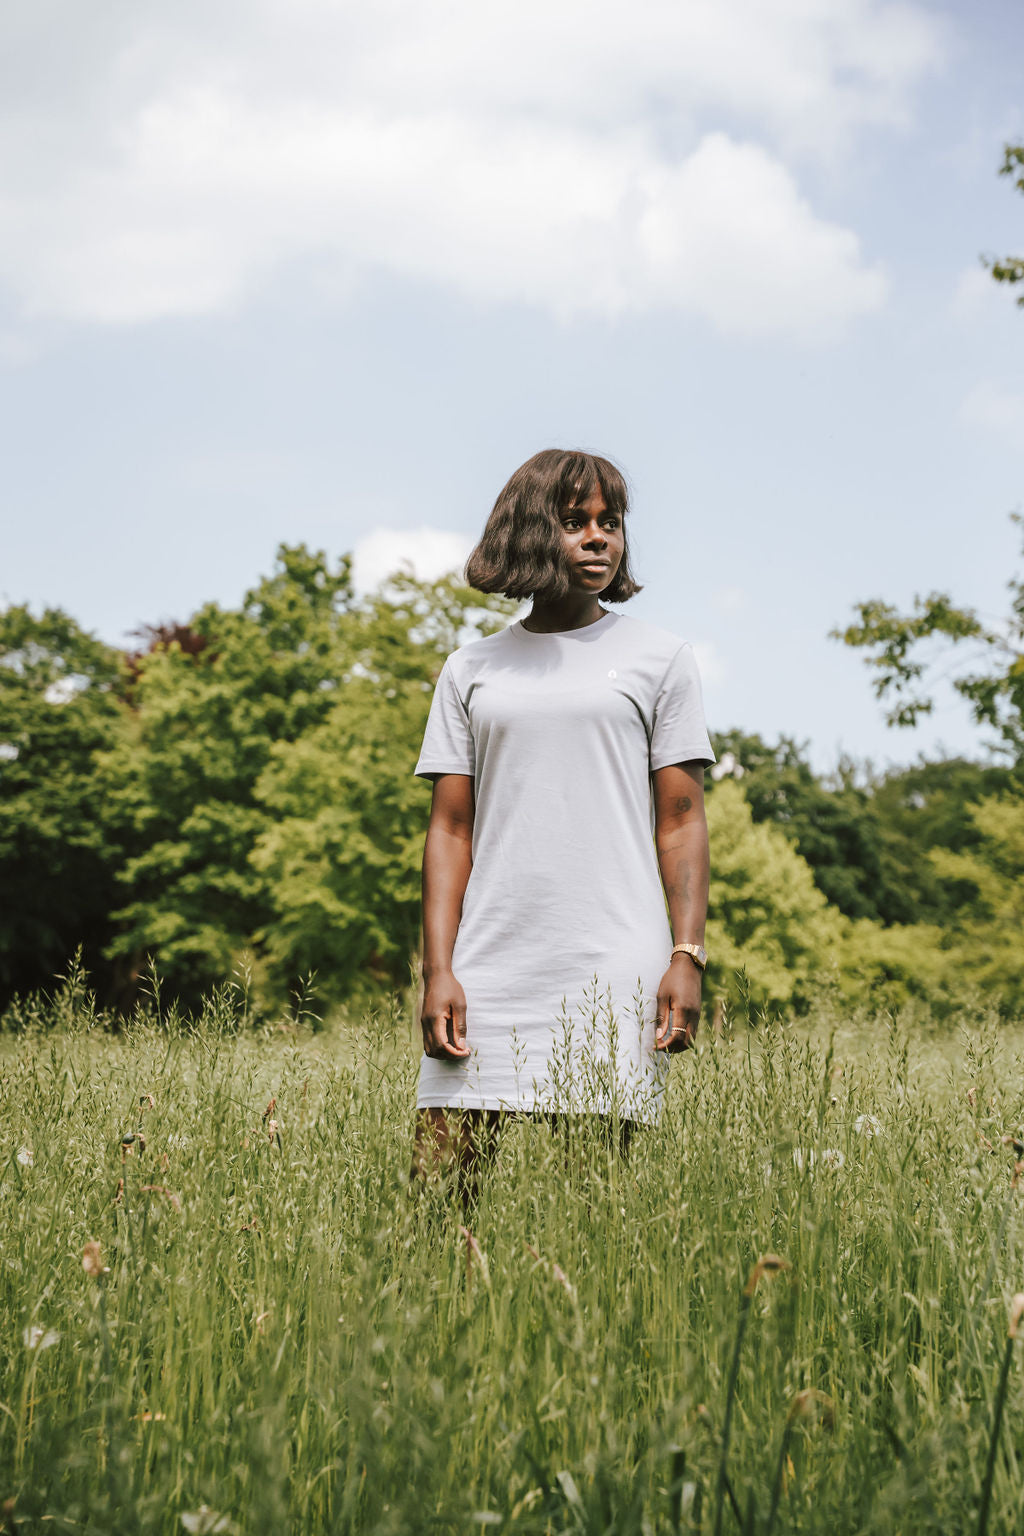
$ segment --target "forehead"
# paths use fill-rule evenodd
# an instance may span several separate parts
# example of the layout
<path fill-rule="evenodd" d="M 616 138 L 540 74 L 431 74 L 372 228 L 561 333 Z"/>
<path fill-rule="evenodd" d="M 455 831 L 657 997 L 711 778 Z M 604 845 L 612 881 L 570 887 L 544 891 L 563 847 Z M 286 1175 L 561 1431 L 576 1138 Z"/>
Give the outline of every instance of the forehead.
<path fill-rule="evenodd" d="M 584 490 L 575 495 L 565 509 L 567 511 L 582 510 L 592 513 L 598 513 L 607 508 L 603 492 L 599 484 L 588 491 Z"/>
<path fill-rule="evenodd" d="M 595 477 L 589 487 L 583 486 L 575 493 L 565 509 L 566 512 L 574 510 L 585 511 L 591 515 L 598 515 L 607 510 L 608 505 L 600 481 Z"/>

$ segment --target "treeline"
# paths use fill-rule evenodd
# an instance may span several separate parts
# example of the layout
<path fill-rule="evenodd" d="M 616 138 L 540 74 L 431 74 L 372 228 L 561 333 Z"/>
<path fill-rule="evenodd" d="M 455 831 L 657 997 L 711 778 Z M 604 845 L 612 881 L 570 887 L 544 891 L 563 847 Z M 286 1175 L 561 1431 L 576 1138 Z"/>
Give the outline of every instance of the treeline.
<path fill-rule="evenodd" d="M 357 600 L 347 559 L 333 569 L 324 554 L 282 545 L 274 570 L 234 609 L 208 604 L 183 624 L 152 627 L 130 653 L 96 641 L 63 611 L 8 607 L 0 621 L 0 1000 L 51 985 L 78 947 L 103 1003 L 129 1008 L 150 967 L 186 1007 L 229 978 L 246 975 L 252 995 L 274 1007 L 312 976 L 321 1005 L 408 982 L 419 936 L 419 865 L 430 788 L 412 774 L 435 677 L 451 648 L 507 622 L 510 605 L 481 597 L 451 578 L 431 584 L 395 577 L 384 592 Z M 709 980 L 715 993 L 749 989 L 755 1003 L 803 1006 L 827 990 L 852 1003 L 919 996 L 942 1010 L 982 990 L 1011 1010 L 1024 1006 L 1024 810 L 1020 771 L 961 760 L 926 763 L 876 777 L 847 763 L 828 781 L 815 776 L 797 744 L 728 732 L 715 736 L 721 764 L 708 786 L 713 855 Z"/>

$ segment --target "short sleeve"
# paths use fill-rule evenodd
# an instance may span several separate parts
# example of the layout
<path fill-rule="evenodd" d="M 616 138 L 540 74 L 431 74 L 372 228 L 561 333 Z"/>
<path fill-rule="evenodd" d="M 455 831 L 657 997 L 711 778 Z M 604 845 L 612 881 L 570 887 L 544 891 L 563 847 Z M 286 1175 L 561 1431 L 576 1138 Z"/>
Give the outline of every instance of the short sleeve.
<path fill-rule="evenodd" d="M 681 762 L 694 761 L 713 763 L 715 759 L 706 727 L 700 678 L 692 645 L 684 644 L 674 655 L 663 678 L 656 697 L 650 747 L 650 771 Z"/>
<path fill-rule="evenodd" d="M 475 751 L 466 707 L 457 689 L 450 664 L 446 661 L 435 687 L 419 759 L 415 771 L 417 776 L 431 778 L 446 773 L 473 775 L 475 771 Z"/>

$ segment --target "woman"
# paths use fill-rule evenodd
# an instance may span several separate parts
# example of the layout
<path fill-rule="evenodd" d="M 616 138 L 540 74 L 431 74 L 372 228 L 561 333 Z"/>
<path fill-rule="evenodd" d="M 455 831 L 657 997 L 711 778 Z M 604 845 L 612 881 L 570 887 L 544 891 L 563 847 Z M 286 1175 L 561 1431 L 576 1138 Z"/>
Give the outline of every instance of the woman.
<path fill-rule="evenodd" d="M 656 1118 L 667 1054 L 691 1045 L 700 1012 L 708 880 L 708 842 L 703 797 L 703 764 L 713 762 L 692 648 L 664 630 L 608 612 L 599 601 L 624 602 L 640 590 L 629 569 L 626 483 L 610 461 L 585 453 L 545 449 L 517 470 L 499 496 L 465 571 L 470 586 L 533 602 L 526 617 L 451 654 L 438 680 L 416 772 L 434 782 L 423 864 L 423 1058 L 419 1083 L 415 1168 L 420 1174 L 453 1161 L 470 1171 L 483 1127 L 496 1129 L 508 1113 L 596 1112 L 629 1126 Z"/>

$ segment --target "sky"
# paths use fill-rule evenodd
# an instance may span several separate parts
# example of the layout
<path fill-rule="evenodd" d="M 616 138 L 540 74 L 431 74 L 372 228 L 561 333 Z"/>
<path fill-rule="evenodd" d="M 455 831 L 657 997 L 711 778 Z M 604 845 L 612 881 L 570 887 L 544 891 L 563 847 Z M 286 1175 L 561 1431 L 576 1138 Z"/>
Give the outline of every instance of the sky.
<path fill-rule="evenodd" d="M 507 476 L 541 446 L 582 446 L 616 459 L 632 484 L 630 535 L 643 592 L 625 610 L 695 642 L 710 726 L 795 737 L 823 773 L 848 754 L 877 766 L 985 747 L 964 706 L 941 681 L 935 714 L 915 733 L 886 728 L 862 657 L 829 637 L 869 597 L 909 606 L 915 595 L 941 589 L 993 619 L 1007 611 L 1006 581 L 1024 562 L 1011 511 L 1024 507 L 1024 315 L 979 259 L 1024 252 L 1024 200 L 998 172 L 1004 142 L 1024 140 L 1024 6 L 1008 0 L 312 0 L 94 0 L 9 0 L 0 14 L 0 602 L 60 607 L 116 645 L 141 624 L 186 617 L 208 599 L 236 605 L 286 541 L 354 555 L 364 589 L 404 562 L 429 577 L 464 560 Z"/>

